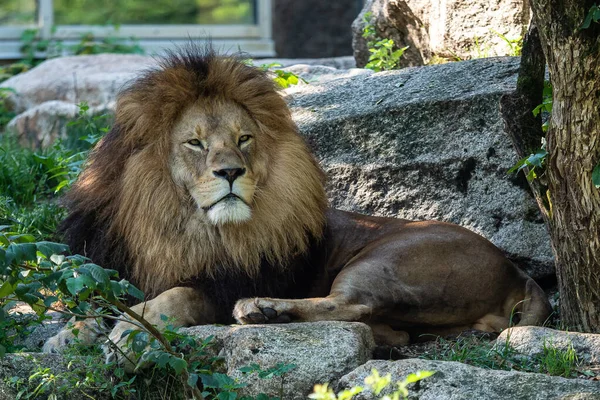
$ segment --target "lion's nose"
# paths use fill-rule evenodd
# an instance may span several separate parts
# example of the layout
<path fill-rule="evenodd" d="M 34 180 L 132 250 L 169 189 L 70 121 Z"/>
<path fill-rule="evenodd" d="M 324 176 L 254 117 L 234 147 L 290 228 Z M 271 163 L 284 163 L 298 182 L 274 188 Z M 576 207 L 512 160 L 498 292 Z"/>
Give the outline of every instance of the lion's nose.
<path fill-rule="evenodd" d="M 213 174 L 217 177 L 219 177 L 228 180 L 231 185 L 239 176 L 245 175 L 246 169 L 244 168 L 225 168 L 227 169 L 222 169 L 213 171 Z"/>

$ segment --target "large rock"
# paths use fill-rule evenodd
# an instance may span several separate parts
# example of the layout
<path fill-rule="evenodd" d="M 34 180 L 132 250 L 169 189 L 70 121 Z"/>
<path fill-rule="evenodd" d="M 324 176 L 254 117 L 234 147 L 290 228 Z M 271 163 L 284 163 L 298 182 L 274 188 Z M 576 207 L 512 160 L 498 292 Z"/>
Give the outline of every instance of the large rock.
<path fill-rule="evenodd" d="M 50 146 L 55 142 L 57 138 L 67 138 L 70 122 L 78 118 L 79 114 L 79 107 L 75 104 L 64 101 L 52 100 L 54 101 L 46 101 L 27 110 L 19 114 L 8 123 L 7 129 L 16 133 L 19 139 L 22 144 L 36 148 L 46 147 Z M 108 104 L 92 107 L 87 111 L 90 117 L 106 114 L 112 114 L 114 111 L 114 101 Z M 108 125 L 109 121 L 105 121 Z"/>
<path fill-rule="evenodd" d="M 370 374 L 372 369 L 376 369 L 382 376 L 388 373 L 392 375 L 392 382 L 401 381 L 409 374 L 419 371 L 436 371 L 434 375 L 423 380 L 418 385 L 412 384 L 409 388 L 410 398 L 417 398 L 421 400 L 471 400 L 475 399 L 496 400 L 564 400 L 569 399 L 576 400 L 595 400 L 600 399 L 600 383 L 591 381 L 550 376 L 542 374 L 510 371 L 487 370 L 456 362 L 448 362 L 412 359 L 393 362 L 385 361 L 371 361 L 353 371 L 339 380 L 338 391 L 356 386 L 364 386 L 364 378 Z M 370 399 L 381 398 L 374 396 L 371 392 L 367 391 L 360 394 L 356 399 Z"/>
<path fill-rule="evenodd" d="M 13 111 L 20 113 L 48 101 L 58 100 L 73 104 L 85 101 L 91 106 L 105 106 L 114 101 L 119 90 L 142 70 L 156 63 L 151 57 L 136 55 L 101 54 L 99 55 L 63 57 L 48 60 L 31 70 L 13 77 L 3 82 L 0 86 L 14 89 L 15 93 L 8 96 L 8 101 Z"/>
<path fill-rule="evenodd" d="M 398 48 L 406 46 L 411 46 L 401 61 L 402 66 L 422 65 L 429 62 L 433 55 L 454 60 L 458 58 L 463 59 L 477 58 L 510 54 L 510 48 L 505 39 L 512 40 L 523 36 L 527 29 L 530 17 L 529 2 L 521 0 L 503 0 L 492 2 L 480 0 L 438 0 L 434 1 L 416 0 L 368 0 L 363 9 L 352 25 L 354 55 L 359 67 L 365 66 L 369 56 L 366 40 L 362 35 L 365 24 L 363 20 L 365 13 L 372 12 L 372 23 L 380 37 L 393 39 Z"/>
<path fill-rule="evenodd" d="M 317 322 L 315 323 L 297 323 L 277 325 L 253 325 L 226 327 L 203 326 L 184 329 L 183 332 L 201 338 L 213 335 L 216 348 L 220 356 L 224 357 L 226 365 L 226 374 L 248 384 L 240 394 L 253 396 L 262 393 L 287 399 L 305 399 L 317 383 L 336 382 L 339 378 L 361 365 L 370 359 L 374 346 L 371 330 L 368 326 L 361 323 L 333 322 Z M 256 363 L 264 370 L 274 367 L 279 363 L 295 364 L 296 368 L 284 376 L 283 397 L 279 393 L 281 378 L 259 379 L 255 373 L 245 377 L 239 369 Z"/>
<path fill-rule="evenodd" d="M 496 341 L 496 345 L 501 348 L 507 346 L 521 354 L 530 357 L 536 357 L 544 354 L 547 349 L 557 350 L 562 352 L 566 352 L 570 350 L 574 351 L 577 356 L 578 361 L 583 364 L 587 364 L 600 365 L 600 334 L 572 332 L 561 331 L 542 327 L 527 326 L 525 327 L 516 327 L 508 329 L 501 333 Z"/>
<path fill-rule="evenodd" d="M 522 178 L 509 176 L 506 172 L 517 160 L 510 140 L 504 132 L 498 106 L 500 95 L 514 91 L 519 63 L 515 57 L 477 60 L 335 79 L 319 84 L 304 85 L 286 90 L 292 97 L 289 102 L 294 118 L 314 149 L 329 178 L 328 191 L 333 206 L 363 213 L 412 219 L 437 219 L 460 224 L 487 237 L 533 277 L 541 278 L 553 275 L 553 261 L 549 238 L 535 202 Z"/>

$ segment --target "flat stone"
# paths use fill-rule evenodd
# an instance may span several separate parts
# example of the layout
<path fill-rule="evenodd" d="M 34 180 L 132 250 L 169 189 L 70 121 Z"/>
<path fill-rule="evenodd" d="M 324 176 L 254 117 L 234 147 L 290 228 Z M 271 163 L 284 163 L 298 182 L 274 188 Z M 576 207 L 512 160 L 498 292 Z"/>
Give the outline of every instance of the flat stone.
<path fill-rule="evenodd" d="M 297 365 L 294 369 L 284 376 L 283 399 L 305 399 L 316 383 L 335 382 L 341 377 L 364 363 L 371 358 L 374 345 L 371 329 L 366 324 L 343 322 L 316 322 L 266 325 L 249 325 L 226 327 L 201 327 L 185 328 L 183 332 L 201 338 L 213 335 L 218 354 L 226 360 L 226 374 L 249 385 L 241 390 L 240 395 L 254 396 L 260 393 L 265 393 L 271 396 L 280 396 L 281 378 L 259 379 L 256 374 L 245 375 L 238 369 L 257 363 L 264 371 L 280 363 Z"/>
<path fill-rule="evenodd" d="M 496 341 L 496 346 L 501 348 L 507 345 L 519 353 L 531 357 L 535 357 L 543 354 L 545 348 L 553 348 L 561 351 L 574 350 L 577 355 L 579 361 L 585 364 L 600 364 L 600 334 L 561 331 L 543 327 L 528 326 L 510 328 L 500 334 Z"/>

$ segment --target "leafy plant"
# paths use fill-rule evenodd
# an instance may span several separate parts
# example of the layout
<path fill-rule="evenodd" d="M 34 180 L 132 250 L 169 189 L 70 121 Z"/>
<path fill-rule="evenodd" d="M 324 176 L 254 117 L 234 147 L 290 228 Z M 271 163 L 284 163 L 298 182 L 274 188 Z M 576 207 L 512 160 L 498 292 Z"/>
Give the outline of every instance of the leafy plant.
<path fill-rule="evenodd" d="M 293 85 L 297 85 L 301 79 L 304 83 L 308 83 L 305 80 L 299 77 L 295 74 L 291 72 L 282 70 L 276 67 L 282 67 L 282 65 L 278 63 L 271 63 L 269 64 L 263 64 L 258 67 L 265 71 L 270 71 L 275 75 L 273 79 L 280 88 L 287 88 Z"/>
<path fill-rule="evenodd" d="M 0 90 L 0 131 L 2 131 L 12 118 L 13 118 L 17 115 L 8 107 L 6 100 L 10 93 L 14 93 L 14 89 L 1 87 Z M 0 83 L 2 80 L 0 78 Z M 1 71 L 0 76 L 1 78 Z"/>
<path fill-rule="evenodd" d="M 392 39 L 384 39 L 378 36 L 375 27 L 372 22 L 372 12 L 367 12 L 363 17 L 364 27 L 362 37 L 367 39 L 367 46 L 371 54 L 365 67 L 366 68 L 371 69 L 377 72 L 396 69 L 399 67 L 399 61 L 409 46 L 397 49 L 395 43 Z"/>
<path fill-rule="evenodd" d="M 433 371 L 420 371 L 408 375 L 404 380 L 396 382 L 392 387 L 396 386 L 391 393 L 383 396 L 381 395 L 384 390 L 390 388 L 392 378 L 390 373 L 384 376 L 380 376 L 377 370 L 373 369 L 370 375 L 365 378 L 365 386 L 378 398 L 382 400 L 392 400 L 407 399 L 409 394 L 408 389 L 408 385 L 418 382 L 435 374 Z M 356 395 L 363 392 L 365 388 L 360 386 L 356 386 L 350 389 L 342 391 L 336 394 L 333 391 L 326 383 L 322 385 L 315 385 L 314 391 L 308 398 L 315 400 L 350 400 Z"/>
<path fill-rule="evenodd" d="M 500 38 L 507 44 L 509 49 L 508 56 L 521 56 L 523 44 L 523 37 L 521 36 L 514 38 L 510 38 L 492 29 L 492 33 L 493 33 Z"/>
<path fill-rule="evenodd" d="M 1 83 L 18 74 L 24 72 L 28 71 L 32 66 L 22 61 L 5 65 L 0 65 L 0 83 Z M 9 88 L 3 88 L 0 90 L 6 90 Z M 0 129 L 2 129 L 1 125 Z"/>
<path fill-rule="evenodd" d="M 590 9 L 583 22 L 581 26 L 580 25 L 580 29 L 588 29 L 591 25 L 592 22 L 596 23 L 600 23 L 600 7 L 596 4 L 594 4 Z"/>
<path fill-rule="evenodd" d="M 548 153 L 545 148 L 545 142 L 540 149 L 526 157 L 525 157 L 520 160 L 512 167 L 507 171 L 508 174 L 517 173 L 523 170 L 528 169 L 527 173 L 526 178 L 530 181 L 537 178 L 545 173 L 545 168 L 544 164 Z"/>

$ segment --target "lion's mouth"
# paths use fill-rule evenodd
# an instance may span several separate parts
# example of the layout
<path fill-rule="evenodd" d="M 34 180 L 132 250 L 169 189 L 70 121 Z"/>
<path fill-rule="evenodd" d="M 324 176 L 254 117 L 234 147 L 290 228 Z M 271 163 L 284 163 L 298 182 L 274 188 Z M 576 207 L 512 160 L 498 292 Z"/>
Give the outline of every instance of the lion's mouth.
<path fill-rule="evenodd" d="M 245 204 L 248 205 L 244 199 L 243 199 L 237 195 L 231 192 L 230 193 L 224 196 L 215 202 L 208 206 L 203 208 L 204 211 L 208 211 L 218 204 L 222 202 L 227 201 L 237 200 L 241 201 Z"/>

